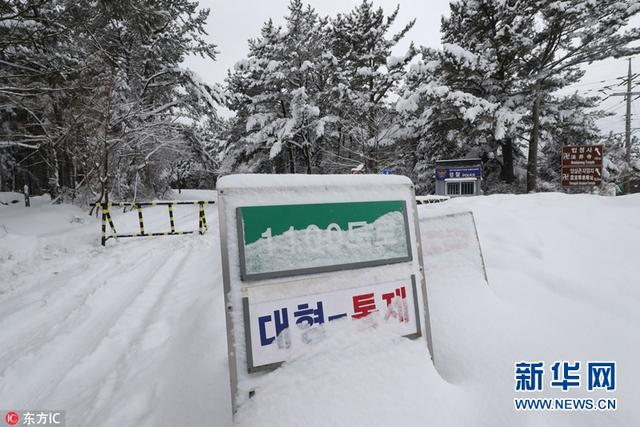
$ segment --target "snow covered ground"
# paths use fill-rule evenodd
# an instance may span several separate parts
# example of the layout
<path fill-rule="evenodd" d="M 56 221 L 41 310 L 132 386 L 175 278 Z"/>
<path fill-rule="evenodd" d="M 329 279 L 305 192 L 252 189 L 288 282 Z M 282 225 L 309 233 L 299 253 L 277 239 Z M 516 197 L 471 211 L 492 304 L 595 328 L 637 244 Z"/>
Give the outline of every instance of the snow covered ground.
<path fill-rule="evenodd" d="M 640 300 L 638 246 L 640 239 L 640 195 L 613 198 L 585 195 L 538 194 L 517 196 L 501 195 L 460 199 L 419 207 L 421 223 L 438 214 L 473 210 L 488 272 L 489 284 L 460 267 L 447 255 L 430 252 L 425 261 L 433 337 L 435 367 L 427 355 L 426 342 L 400 339 L 383 328 L 369 330 L 357 322 L 345 322 L 339 334 L 265 377 L 254 398 L 238 410 L 236 424 L 243 426 L 357 426 L 364 425 L 593 426 L 640 425 Z M 69 426 L 226 426 L 231 424 L 224 311 L 215 205 L 207 208 L 208 232 L 205 236 L 124 239 L 99 247 L 98 221 L 76 206 L 52 206 L 40 201 L 31 208 L 16 205 L 0 206 L 0 409 L 66 409 Z M 522 395 L 514 391 L 514 362 L 543 360 L 546 366 L 561 361 L 617 361 L 616 391 L 552 390 Z M 512 399 L 519 397 L 560 397 L 615 397 L 619 403 L 617 412 L 516 412 Z M 143 211 L 151 232 L 168 227 L 166 208 L 158 207 Z M 177 229 L 197 229 L 196 208 L 187 207 L 176 212 Z M 116 225 L 135 231 L 136 213 L 114 214 Z M 187 191 L 180 198 L 214 199 L 216 193 Z"/>
<path fill-rule="evenodd" d="M 215 205 L 206 209 L 211 228 L 205 238 L 192 236 L 157 238 L 122 239 L 103 248 L 98 244 L 98 221 L 79 208 L 68 206 L 43 206 L 28 209 L 10 206 L 0 208 L 0 257 L 0 408 L 5 409 L 66 409 L 68 426 L 111 426 L 206 425 L 209 419 L 226 426 L 230 424 L 225 327 Z M 167 210 L 156 207 L 145 211 L 145 224 L 168 228 Z M 197 207 L 188 207 L 192 212 L 176 212 L 177 229 L 197 229 Z M 125 215 L 137 226 L 136 211 Z M 122 223 L 122 214 L 114 214 L 116 226 Z M 210 193 L 197 197 L 216 197 Z"/>

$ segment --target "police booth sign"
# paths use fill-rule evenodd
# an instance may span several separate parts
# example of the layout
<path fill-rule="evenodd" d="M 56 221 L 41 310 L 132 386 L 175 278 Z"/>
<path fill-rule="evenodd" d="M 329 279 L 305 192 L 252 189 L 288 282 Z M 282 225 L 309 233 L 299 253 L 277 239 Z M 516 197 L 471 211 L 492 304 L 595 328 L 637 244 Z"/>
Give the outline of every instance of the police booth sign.
<path fill-rule="evenodd" d="M 326 338 L 344 322 L 367 318 L 371 322 L 382 322 L 402 336 L 426 339 L 431 351 L 427 300 L 414 196 L 411 182 L 407 177 L 366 175 L 314 176 L 288 175 L 236 175 L 222 178 L 218 183 L 221 244 L 226 307 L 232 401 L 235 408 L 249 397 L 237 390 L 251 390 L 256 379 Z"/>

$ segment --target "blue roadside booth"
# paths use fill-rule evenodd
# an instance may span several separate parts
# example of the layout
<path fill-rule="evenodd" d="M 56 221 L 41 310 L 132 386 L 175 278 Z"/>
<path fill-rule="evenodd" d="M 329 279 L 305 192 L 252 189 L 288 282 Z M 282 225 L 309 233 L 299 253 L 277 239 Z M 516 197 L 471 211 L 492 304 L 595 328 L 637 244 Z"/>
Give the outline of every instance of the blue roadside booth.
<path fill-rule="evenodd" d="M 439 195 L 455 197 L 481 195 L 482 165 L 481 159 L 476 158 L 470 159 L 457 159 L 436 161 L 435 173 L 436 185 L 436 194 Z"/>

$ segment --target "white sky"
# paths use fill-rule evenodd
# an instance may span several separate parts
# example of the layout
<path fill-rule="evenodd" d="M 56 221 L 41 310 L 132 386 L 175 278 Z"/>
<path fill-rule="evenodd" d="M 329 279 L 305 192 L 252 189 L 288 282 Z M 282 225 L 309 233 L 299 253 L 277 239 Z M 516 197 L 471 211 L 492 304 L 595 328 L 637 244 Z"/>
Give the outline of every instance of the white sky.
<path fill-rule="evenodd" d="M 211 41 L 217 45 L 220 52 L 216 62 L 195 57 L 188 58 L 185 65 L 198 73 L 208 83 L 223 82 L 228 70 L 248 53 L 247 40 L 258 36 L 263 23 L 272 17 L 275 23 L 283 24 L 289 0 L 200 0 L 201 7 L 211 9 L 207 27 Z M 418 45 L 440 47 L 440 17 L 449 13 L 449 0 L 373 0 L 375 6 L 382 6 L 388 15 L 399 4 L 400 10 L 396 23 L 396 30 L 415 17 L 417 23 L 393 52 L 397 55 L 403 54 L 412 40 Z M 587 66 L 587 73 L 575 89 L 582 93 L 590 90 L 594 91 L 606 85 L 617 84 L 621 80 L 600 82 L 627 75 L 627 61 L 623 59 L 612 59 Z M 603 132 L 624 132 L 624 118 L 625 108 L 624 97 L 613 97 L 603 102 L 602 107 L 617 114 L 599 122 Z M 347 12 L 358 4 L 361 0 L 306 0 L 320 15 L 334 15 L 340 12 Z M 639 128 L 640 98 L 632 106 L 632 128 Z M 233 114 L 221 107 L 220 112 L 224 117 Z M 640 71 L 640 59 L 633 64 L 635 70 Z M 640 17 L 633 20 L 634 25 L 640 24 Z M 640 91 L 640 76 L 635 81 Z M 620 86 L 616 91 L 625 91 L 625 87 Z"/>

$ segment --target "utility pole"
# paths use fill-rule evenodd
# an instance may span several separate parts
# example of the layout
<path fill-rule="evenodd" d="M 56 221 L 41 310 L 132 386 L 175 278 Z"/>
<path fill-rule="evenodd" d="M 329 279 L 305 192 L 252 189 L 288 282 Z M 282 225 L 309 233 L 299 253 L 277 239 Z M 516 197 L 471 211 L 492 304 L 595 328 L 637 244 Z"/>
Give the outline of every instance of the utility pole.
<path fill-rule="evenodd" d="M 631 96 L 640 95 L 640 92 L 632 92 L 632 81 L 631 58 L 628 58 L 628 67 L 627 88 L 626 92 L 612 94 L 612 96 L 626 96 L 626 113 L 625 136 L 625 149 L 626 147 L 625 159 L 627 170 L 627 174 L 625 178 L 625 184 L 624 191 L 626 195 L 630 193 L 631 162 Z"/>

